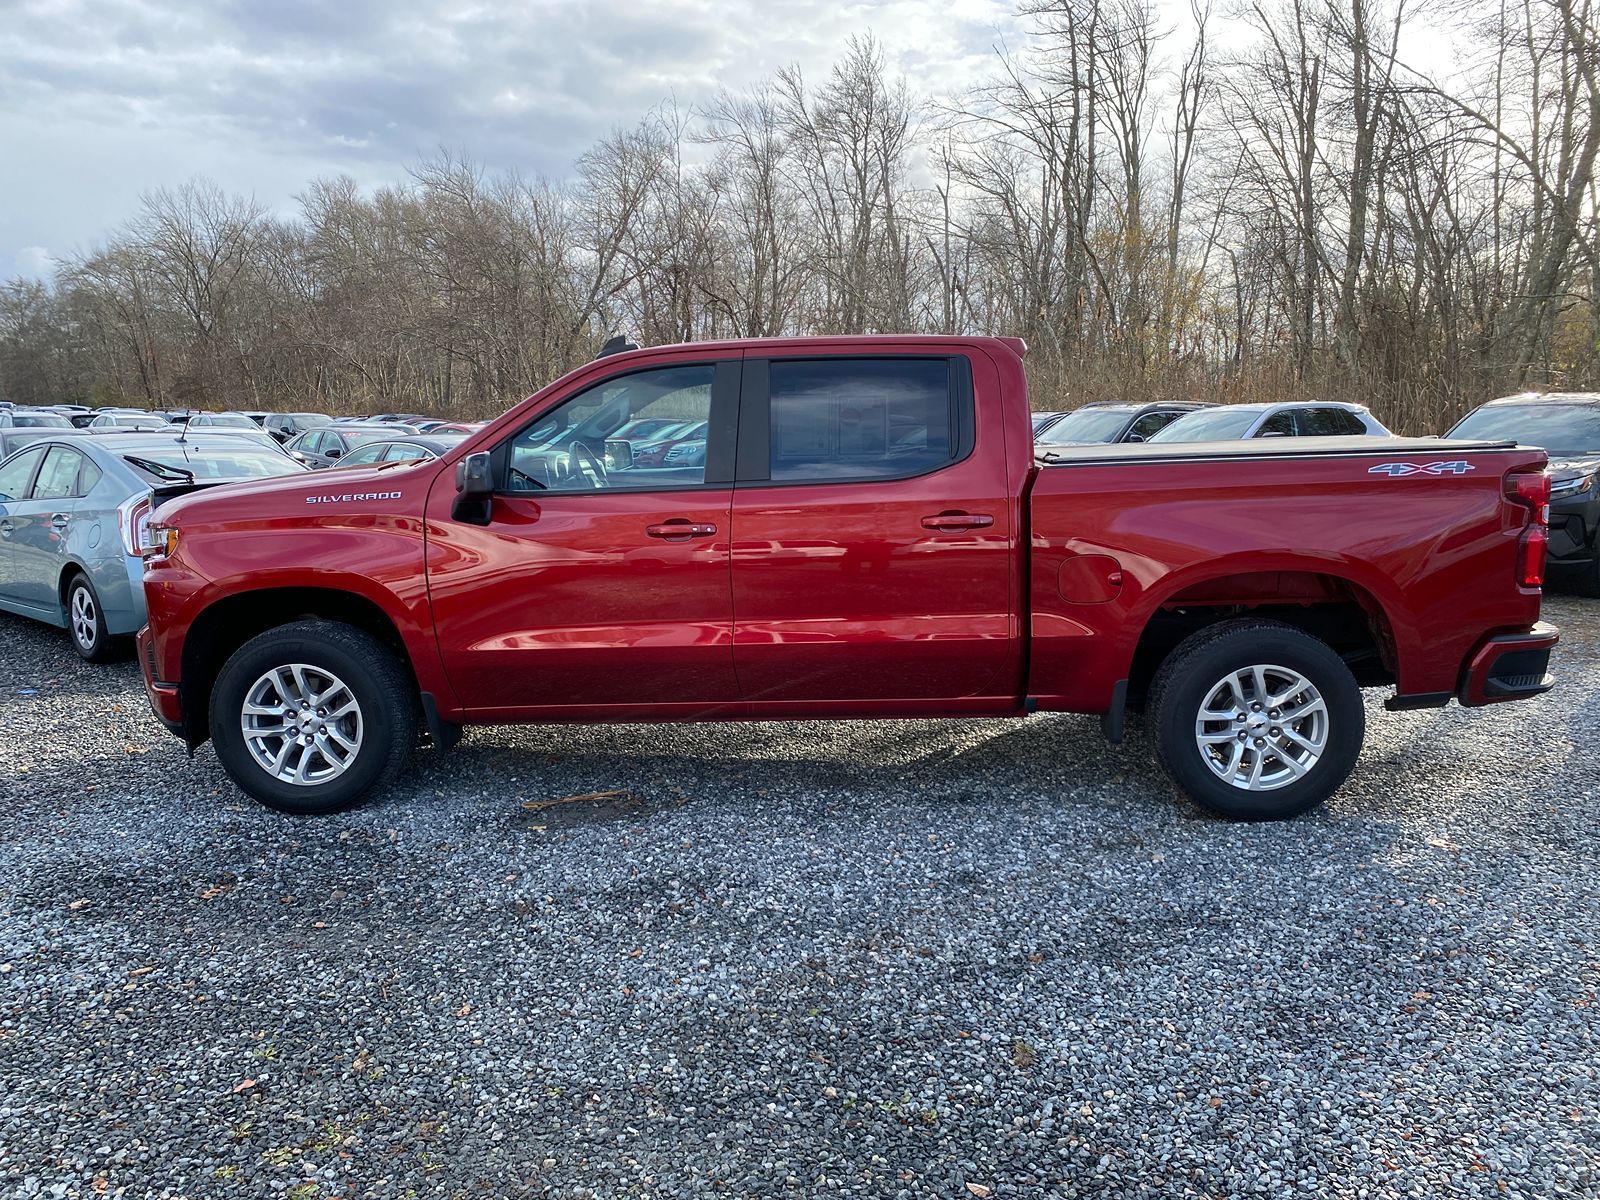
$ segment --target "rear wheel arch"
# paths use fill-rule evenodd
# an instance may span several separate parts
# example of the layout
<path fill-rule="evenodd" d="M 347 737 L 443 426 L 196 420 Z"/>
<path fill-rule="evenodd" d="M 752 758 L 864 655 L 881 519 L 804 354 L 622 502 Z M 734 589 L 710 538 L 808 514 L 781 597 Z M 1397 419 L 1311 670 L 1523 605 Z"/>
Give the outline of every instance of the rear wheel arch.
<path fill-rule="evenodd" d="M 1294 628 L 1325 643 L 1347 663 L 1362 686 L 1394 685 L 1400 673 L 1402 651 L 1391 614 L 1392 607 L 1362 581 L 1321 564 L 1295 563 L 1270 570 L 1215 570 L 1200 578 L 1184 577 L 1144 606 L 1146 614 L 1126 658 L 1129 695 L 1136 704 L 1143 701 L 1162 662 L 1187 637 L 1211 626 L 1246 617 L 1269 620 Z"/>
<path fill-rule="evenodd" d="M 301 621 L 323 619 L 354 627 L 370 635 L 393 652 L 408 673 L 414 694 L 419 689 L 410 650 L 395 620 L 379 603 L 358 593 L 337 588 L 277 587 L 242 592 L 221 598 L 204 608 L 189 624 L 183 644 L 180 684 L 187 739 L 197 745 L 209 736 L 209 710 L 212 691 L 221 668 L 238 649 L 264 632 Z"/>

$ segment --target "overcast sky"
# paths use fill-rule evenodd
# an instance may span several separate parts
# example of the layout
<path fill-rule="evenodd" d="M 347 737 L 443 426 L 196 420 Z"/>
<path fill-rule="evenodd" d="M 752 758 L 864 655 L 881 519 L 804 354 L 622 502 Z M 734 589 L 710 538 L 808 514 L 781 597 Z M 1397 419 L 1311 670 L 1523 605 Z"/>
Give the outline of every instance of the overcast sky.
<path fill-rule="evenodd" d="M 308 179 L 345 172 L 367 185 L 401 178 L 406 168 L 442 146 L 464 152 L 485 166 L 561 177 L 581 151 L 613 126 L 630 124 L 669 96 L 690 108 L 723 86 L 742 88 L 793 62 L 820 79 L 853 34 L 876 33 L 894 67 L 922 91 L 945 92 L 969 83 L 988 68 L 995 40 L 1015 30 L 1013 0 L 460 0 L 0 0 L 0 278 L 49 272 L 51 258 L 91 247 L 134 212 L 140 192 L 201 174 L 286 212 Z"/>

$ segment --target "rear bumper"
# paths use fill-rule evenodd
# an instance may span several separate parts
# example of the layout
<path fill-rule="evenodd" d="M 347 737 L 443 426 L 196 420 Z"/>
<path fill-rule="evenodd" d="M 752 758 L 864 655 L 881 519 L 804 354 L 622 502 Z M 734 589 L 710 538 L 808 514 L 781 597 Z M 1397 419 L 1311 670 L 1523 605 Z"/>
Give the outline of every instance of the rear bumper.
<path fill-rule="evenodd" d="M 171 733 L 181 738 L 185 737 L 186 733 L 178 685 L 159 680 L 155 674 L 156 655 L 152 631 L 146 624 L 136 634 L 138 655 L 147 695 L 153 713 Z"/>
<path fill-rule="evenodd" d="M 1456 696 L 1463 706 L 1477 706 L 1528 698 L 1542 694 L 1553 686 L 1553 679 L 1548 672 L 1550 654 L 1560 638 L 1554 625 L 1542 622 L 1523 632 L 1494 635 L 1482 642 L 1464 665 Z"/>

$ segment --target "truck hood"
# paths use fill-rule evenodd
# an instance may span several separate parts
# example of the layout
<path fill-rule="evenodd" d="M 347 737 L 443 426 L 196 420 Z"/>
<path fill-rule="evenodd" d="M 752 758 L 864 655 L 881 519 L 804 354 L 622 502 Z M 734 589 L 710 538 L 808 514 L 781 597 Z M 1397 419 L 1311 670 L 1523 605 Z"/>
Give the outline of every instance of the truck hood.
<path fill-rule="evenodd" d="M 160 518 L 163 524 L 180 525 L 187 522 L 224 520 L 239 512 L 255 518 L 276 515 L 306 515 L 319 507 L 377 508 L 386 501 L 390 508 L 413 497 L 419 504 L 433 471 L 440 465 L 436 459 L 427 462 L 338 469 L 262 478 L 191 491 L 160 506 Z"/>

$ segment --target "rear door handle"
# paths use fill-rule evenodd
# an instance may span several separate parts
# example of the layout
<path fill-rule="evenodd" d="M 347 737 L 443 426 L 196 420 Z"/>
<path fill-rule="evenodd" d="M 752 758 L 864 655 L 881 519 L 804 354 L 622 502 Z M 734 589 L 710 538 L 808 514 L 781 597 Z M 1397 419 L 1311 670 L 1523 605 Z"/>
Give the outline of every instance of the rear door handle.
<path fill-rule="evenodd" d="M 5 520 L 0 520 L 0 536 L 10 537 L 14 530 L 14 526 L 11 520 L 7 519 Z"/>
<path fill-rule="evenodd" d="M 646 526 L 646 533 L 652 537 L 672 541 L 679 541 L 694 538 L 714 536 L 717 532 L 717 527 L 713 524 L 702 524 L 692 523 L 685 519 L 674 519 Z"/>
<path fill-rule="evenodd" d="M 995 518 L 986 514 L 972 514 L 961 512 L 946 512 L 936 515 L 923 517 L 920 524 L 927 529 L 945 532 L 991 527 Z"/>

